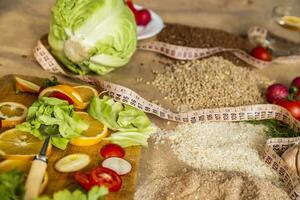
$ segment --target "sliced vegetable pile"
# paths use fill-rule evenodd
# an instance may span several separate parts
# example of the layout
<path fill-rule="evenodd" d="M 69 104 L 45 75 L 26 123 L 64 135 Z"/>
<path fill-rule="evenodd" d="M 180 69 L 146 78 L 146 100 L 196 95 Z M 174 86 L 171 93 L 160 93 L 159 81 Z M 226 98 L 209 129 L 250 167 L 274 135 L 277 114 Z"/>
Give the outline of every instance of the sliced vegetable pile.
<path fill-rule="evenodd" d="M 266 94 L 267 101 L 270 103 L 273 103 L 283 107 L 289 111 L 297 120 L 300 120 L 300 77 L 296 77 L 291 83 L 291 84 L 289 88 L 283 84 L 279 83 L 274 84 L 268 87 Z"/>
<path fill-rule="evenodd" d="M 96 119 L 103 123 L 109 128 L 114 131 L 116 131 L 107 138 L 109 140 L 113 143 L 118 144 L 124 147 L 139 145 L 146 146 L 148 145 L 147 140 L 151 134 L 155 132 L 156 128 L 152 124 L 148 117 L 147 117 L 145 113 L 131 106 L 118 102 L 107 96 L 102 97 L 104 98 L 94 97 L 88 109 L 88 113 Z"/>
<path fill-rule="evenodd" d="M 0 134 L 0 157 L 7 160 L 0 162 L 0 170 L 8 170 L 13 168 L 22 169 L 25 173 L 29 171 L 30 161 L 34 155 L 38 154 L 45 138 L 51 135 L 51 143 L 56 147 L 60 149 L 66 149 L 68 143 L 78 146 L 87 146 L 96 145 L 104 139 L 117 144 L 109 143 L 99 150 L 99 154 L 102 158 L 102 162 L 96 167 L 88 171 L 81 171 L 88 167 L 92 160 L 89 155 L 82 153 L 73 153 L 59 159 L 55 162 L 54 167 L 58 173 L 74 173 L 74 180 L 86 190 L 89 191 L 87 195 L 79 191 L 72 192 L 65 190 L 54 194 L 53 199 L 81 199 L 92 200 L 102 198 L 108 191 L 113 192 L 118 192 L 122 187 L 122 176 L 126 175 L 132 171 L 132 165 L 125 157 L 126 152 L 124 147 L 139 145 L 147 146 L 147 140 L 150 134 L 156 130 L 146 115 L 141 111 L 135 108 L 115 101 L 111 98 L 107 96 L 100 98 L 96 89 L 85 85 L 77 86 L 63 85 L 58 83 L 56 78 L 47 79 L 42 86 L 16 76 L 16 88 L 17 92 L 27 92 L 33 94 L 39 95 L 36 101 L 27 109 L 24 105 L 12 102 L 5 102 L 0 104 L 0 110 L 1 120 L 3 127 L 15 127 Z M 40 190 L 42 192 L 48 181 L 47 172 Z M 50 155 L 52 145 L 49 145 L 47 152 L 48 157 Z M 52 199 L 49 197 L 41 197 L 38 199 Z M 82 110 L 88 108 L 88 113 Z"/>
<path fill-rule="evenodd" d="M 122 187 L 122 180 L 121 176 L 125 175 L 131 172 L 132 168 L 130 162 L 124 159 L 125 153 L 124 149 L 118 145 L 114 144 L 106 144 L 100 151 L 100 155 L 105 158 L 102 162 L 101 166 L 99 166 L 91 170 L 84 172 L 77 172 L 74 176 L 75 180 L 86 190 L 90 190 L 94 186 L 104 186 L 108 188 L 110 192 L 118 192 Z"/>

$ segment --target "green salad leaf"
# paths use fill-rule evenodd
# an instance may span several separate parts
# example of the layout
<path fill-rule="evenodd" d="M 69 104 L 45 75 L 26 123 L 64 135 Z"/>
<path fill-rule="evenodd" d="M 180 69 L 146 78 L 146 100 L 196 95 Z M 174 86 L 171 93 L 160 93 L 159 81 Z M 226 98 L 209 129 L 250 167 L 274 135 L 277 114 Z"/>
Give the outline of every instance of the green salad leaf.
<path fill-rule="evenodd" d="M 112 130 L 116 131 L 107 139 L 114 143 L 118 144 L 124 147 L 130 146 L 139 145 L 147 146 L 147 140 L 151 134 L 155 132 L 156 130 L 147 116 L 144 112 L 137 109 L 129 105 L 123 104 L 114 100 L 107 96 L 102 97 L 104 98 L 94 97 L 89 106 L 88 111 L 90 115 L 104 124 Z"/>
<path fill-rule="evenodd" d="M 72 105 L 69 105 L 67 101 L 62 100 L 55 98 L 41 97 L 36 101 L 32 105 L 28 110 L 28 113 L 26 118 L 26 122 L 16 126 L 16 128 L 22 131 L 29 132 L 40 139 L 45 139 L 47 136 L 52 135 L 51 140 L 52 144 L 58 148 L 65 149 L 67 146 L 69 139 L 74 138 L 80 136 L 82 132 L 88 129 L 88 125 L 80 119 L 80 117 L 75 113 Z"/>
<path fill-rule="evenodd" d="M 0 174 L 0 194 L 1 200 L 22 200 L 24 195 L 24 177 L 22 173 L 15 170 L 14 170 Z"/>
<path fill-rule="evenodd" d="M 43 196 L 36 199 L 37 200 L 104 200 L 106 195 L 109 193 L 107 188 L 105 187 L 94 186 L 87 194 L 84 193 L 80 190 L 76 190 L 72 192 L 69 192 L 71 191 L 64 189 L 66 190 L 59 191 L 55 193 L 54 192 L 53 198 L 51 198 L 47 196 Z"/>
<path fill-rule="evenodd" d="M 135 19 L 133 14 L 123 0 L 57 0 L 52 10 L 52 15 L 48 39 L 53 55 L 70 70 L 79 74 L 85 74 L 91 71 L 101 74 L 105 74 L 128 63 L 136 49 L 137 39 L 137 29 Z"/>

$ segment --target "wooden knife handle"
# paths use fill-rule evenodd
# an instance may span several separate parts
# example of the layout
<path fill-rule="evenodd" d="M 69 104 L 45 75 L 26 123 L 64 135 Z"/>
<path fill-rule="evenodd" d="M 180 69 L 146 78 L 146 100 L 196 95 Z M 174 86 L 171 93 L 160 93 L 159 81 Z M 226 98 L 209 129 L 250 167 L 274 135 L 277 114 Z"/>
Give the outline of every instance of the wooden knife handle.
<path fill-rule="evenodd" d="M 39 194 L 40 188 L 41 185 L 46 171 L 47 165 L 47 158 L 43 158 L 37 157 L 36 158 L 32 163 L 27 179 L 25 185 L 25 193 L 24 200 L 33 200 L 37 198 Z"/>

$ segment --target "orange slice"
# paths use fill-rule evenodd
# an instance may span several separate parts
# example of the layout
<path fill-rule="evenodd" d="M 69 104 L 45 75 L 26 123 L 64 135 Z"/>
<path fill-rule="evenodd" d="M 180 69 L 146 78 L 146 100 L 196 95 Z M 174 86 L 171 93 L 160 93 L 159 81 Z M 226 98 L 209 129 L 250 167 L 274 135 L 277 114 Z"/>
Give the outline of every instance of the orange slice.
<path fill-rule="evenodd" d="M 66 96 L 70 99 L 71 99 L 74 105 L 74 107 L 81 110 L 81 109 L 85 109 L 85 105 L 82 99 L 81 98 L 80 94 L 72 87 L 67 85 L 57 85 L 55 86 L 49 87 L 41 91 L 40 95 L 38 96 L 51 96 L 51 94 L 56 92 L 60 93 Z M 64 100 L 66 100 L 65 98 Z"/>
<path fill-rule="evenodd" d="M 13 102 L 2 102 L 4 103 L 0 103 L 0 128 L 3 127 L 13 127 L 18 124 L 22 122 L 23 122 L 26 117 L 27 111 L 27 107 L 21 104 Z"/>
<path fill-rule="evenodd" d="M 97 120 L 91 117 L 88 113 L 84 112 L 77 112 L 81 119 L 89 125 L 89 127 L 80 137 L 71 139 L 70 142 L 72 145 L 79 146 L 89 146 L 94 145 L 98 143 L 104 138 L 108 135 L 108 130 L 107 126 L 106 126 Z"/>
<path fill-rule="evenodd" d="M 10 129 L 0 134 L 0 156 L 5 158 L 6 159 L 14 159 L 21 160 L 19 159 L 28 160 L 33 159 L 33 157 L 39 153 L 44 141 L 40 140 L 29 133 L 25 132 L 15 129 Z M 50 154 L 52 145 L 50 143 L 46 154 Z"/>
<path fill-rule="evenodd" d="M 33 93 L 39 93 L 41 87 L 38 85 L 29 81 L 23 79 L 19 77 L 15 76 L 16 86 L 16 87 L 19 91 Z"/>
<path fill-rule="evenodd" d="M 31 161 L 25 160 L 14 160 L 8 159 L 10 160 L 5 160 L 1 162 L 0 163 L 0 173 L 7 172 L 15 169 L 19 171 L 26 172 L 30 171 L 29 170 L 31 165 Z"/>
<path fill-rule="evenodd" d="M 98 95 L 98 91 L 94 88 L 90 86 L 85 85 L 82 85 L 78 86 L 74 86 L 74 88 L 79 94 L 85 105 L 86 108 L 90 102 L 91 102 L 92 98 Z"/>

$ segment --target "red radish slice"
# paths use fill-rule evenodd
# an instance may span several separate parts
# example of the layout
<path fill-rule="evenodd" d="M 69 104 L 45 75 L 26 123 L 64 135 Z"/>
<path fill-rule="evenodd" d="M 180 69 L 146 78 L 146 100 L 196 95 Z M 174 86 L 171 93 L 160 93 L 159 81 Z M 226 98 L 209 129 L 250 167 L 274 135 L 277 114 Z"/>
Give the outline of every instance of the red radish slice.
<path fill-rule="evenodd" d="M 110 169 L 114 171 L 119 175 L 123 175 L 127 174 L 131 171 L 132 167 L 130 163 L 126 160 L 121 158 L 115 157 L 111 157 L 106 159 L 102 162 L 102 166 L 106 168 Z"/>
<path fill-rule="evenodd" d="M 119 157 L 121 158 L 125 156 L 125 150 L 120 146 L 116 144 L 108 144 L 103 147 L 102 148 L 100 151 L 100 155 L 104 158 L 115 157 Z"/>

